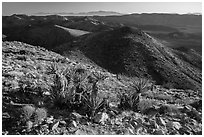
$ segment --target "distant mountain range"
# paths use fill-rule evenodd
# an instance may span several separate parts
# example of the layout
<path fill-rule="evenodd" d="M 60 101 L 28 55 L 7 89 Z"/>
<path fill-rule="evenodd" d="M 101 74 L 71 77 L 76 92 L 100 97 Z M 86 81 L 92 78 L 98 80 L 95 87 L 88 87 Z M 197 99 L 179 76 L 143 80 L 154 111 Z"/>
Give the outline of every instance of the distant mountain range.
<path fill-rule="evenodd" d="M 112 15 L 116 16 L 121 15 L 125 15 L 123 14 L 118 12 L 110 11 L 93 11 L 89 12 L 82 12 L 74 13 L 70 12 L 72 13 L 68 12 L 60 12 L 54 13 L 44 12 L 40 12 L 33 14 L 36 15 L 41 15 L 39 16 L 44 15 L 52 15 L 54 14 L 66 16 L 114 16 Z"/>

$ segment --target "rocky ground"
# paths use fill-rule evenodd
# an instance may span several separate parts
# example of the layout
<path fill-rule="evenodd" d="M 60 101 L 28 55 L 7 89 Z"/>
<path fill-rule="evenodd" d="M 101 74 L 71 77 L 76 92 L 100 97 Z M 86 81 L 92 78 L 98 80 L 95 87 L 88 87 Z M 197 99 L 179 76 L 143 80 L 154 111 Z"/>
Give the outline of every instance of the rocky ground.
<path fill-rule="evenodd" d="M 3 42 L 2 47 L 2 103 L 3 101 L 2 116 L 3 134 L 37 134 L 46 135 L 50 134 L 67 135 L 78 135 L 93 134 L 97 135 L 101 134 L 112 135 L 202 135 L 202 93 L 191 90 L 167 89 L 157 85 L 155 85 L 146 92 L 142 93 L 138 105 L 137 111 L 129 110 L 120 106 L 120 92 L 127 90 L 128 86 L 131 81 L 128 77 L 126 80 L 125 76 L 116 76 L 102 69 L 73 61 L 60 55 L 40 47 L 36 47 L 23 43 L 14 41 L 16 42 Z M 92 73 L 99 72 L 106 77 L 105 79 L 97 83 L 97 98 L 108 98 L 108 107 L 97 112 L 91 118 L 87 111 L 82 112 L 67 106 L 57 106 L 50 96 L 54 96 L 54 89 L 56 89 L 56 83 L 54 74 L 51 73 L 53 66 L 61 70 L 68 68 L 79 67 Z M 58 89 L 62 90 L 63 87 Z"/>

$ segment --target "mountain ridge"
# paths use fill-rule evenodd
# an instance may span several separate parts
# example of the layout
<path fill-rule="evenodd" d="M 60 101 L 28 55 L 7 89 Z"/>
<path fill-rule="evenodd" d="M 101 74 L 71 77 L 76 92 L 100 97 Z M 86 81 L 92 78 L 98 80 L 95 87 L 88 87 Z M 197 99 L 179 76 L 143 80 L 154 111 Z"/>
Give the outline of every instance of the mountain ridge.
<path fill-rule="evenodd" d="M 123 73 L 139 77 L 149 76 L 158 82 L 156 84 L 163 84 L 166 82 L 171 82 L 177 86 L 183 87 L 185 82 L 189 83 L 189 87 L 197 86 L 199 89 L 201 82 L 201 69 L 185 61 L 179 56 L 175 53 L 176 51 L 165 46 L 152 37 L 147 34 L 136 28 L 126 27 L 121 28 L 102 32 L 95 34 L 82 37 L 78 42 L 79 43 L 75 42 L 74 46 L 71 44 L 73 48 L 80 50 L 86 57 L 92 60 L 97 64 L 102 67 L 114 73 Z M 195 56 L 199 60 L 201 60 L 201 57 Z M 65 43 L 64 47 L 69 47 L 69 43 L 67 46 Z M 61 50 L 64 52 L 67 50 Z"/>
<path fill-rule="evenodd" d="M 67 16 L 111 16 L 115 15 L 113 16 L 125 15 L 123 14 L 118 12 L 110 11 L 91 11 L 89 12 L 79 12 L 75 13 L 71 12 L 59 12 L 55 13 L 43 12 L 35 13 L 32 15 L 51 15 L 53 14 Z"/>

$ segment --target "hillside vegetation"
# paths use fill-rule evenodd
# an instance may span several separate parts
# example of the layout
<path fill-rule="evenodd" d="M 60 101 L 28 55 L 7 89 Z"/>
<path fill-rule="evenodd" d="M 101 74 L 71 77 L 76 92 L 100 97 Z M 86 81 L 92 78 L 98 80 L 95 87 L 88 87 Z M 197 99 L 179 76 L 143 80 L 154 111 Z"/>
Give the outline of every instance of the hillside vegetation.
<path fill-rule="evenodd" d="M 168 89 L 155 85 L 153 81 L 142 78 L 133 78 L 122 75 L 117 76 L 108 72 L 86 64 L 76 62 L 41 47 L 33 46 L 20 42 L 8 42 L 6 41 L 2 43 L 2 105 L 2 125 L 3 134 L 40 134 L 44 135 L 56 134 L 60 135 L 64 134 L 68 135 L 73 134 L 77 135 L 90 134 L 124 134 L 128 135 L 137 134 L 139 135 L 144 134 L 166 135 L 173 134 L 202 134 L 202 97 L 198 92 L 191 90 Z"/>

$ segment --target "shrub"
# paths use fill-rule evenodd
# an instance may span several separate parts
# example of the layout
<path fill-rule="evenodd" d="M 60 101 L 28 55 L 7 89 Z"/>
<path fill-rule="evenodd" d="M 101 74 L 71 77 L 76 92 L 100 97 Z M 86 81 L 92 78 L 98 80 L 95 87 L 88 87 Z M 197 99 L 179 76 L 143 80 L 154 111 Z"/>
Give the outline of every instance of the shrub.
<path fill-rule="evenodd" d="M 35 112 L 36 107 L 35 109 L 35 107 L 30 105 L 27 105 L 22 107 L 21 116 L 23 122 L 25 122 L 29 120 Z"/>
<path fill-rule="evenodd" d="M 91 118 L 93 118 L 98 111 L 103 108 L 103 107 L 106 103 L 106 100 L 108 99 L 103 98 L 103 99 L 99 97 L 97 92 L 93 91 L 92 91 L 90 95 L 86 93 L 83 95 L 83 97 L 84 101 L 83 101 L 87 107 L 87 111 L 90 115 Z"/>
<path fill-rule="evenodd" d="M 165 104 L 167 105 L 161 105 L 159 109 L 158 109 L 160 114 L 167 114 L 167 113 L 169 114 L 172 113 L 170 114 L 175 113 L 176 114 L 180 112 L 180 110 L 174 105 L 169 105 Z"/>
<path fill-rule="evenodd" d="M 90 117 L 93 118 L 98 111 L 108 105 L 107 103 L 107 99 L 106 98 L 102 98 L 99 96 L 98 91 L 97 82 L 98 82 L 105 79 L 107 77 L 101 74 L 102 73 L 94 72 L 93 75 L 96 78 L 91 79 L 92 84 L 92 88 L 88 91 L 88 90 L 85 92 L 84 93 L 82 96 L 84 100 L 83 100 L 87 107 L 90 114 Z"/>
<path fill-rule="evenodd" d="M 36 123 L 36 124 L 42 122 L 47 116 L 47 110 L 44 108 L 37 108 L 33 106 L 29 105 L 25 105 L 27 106 L 23 106 L 21 110 L 22 110 L 21 113 L 21 122 L 26 123 L 24 122 L 31 121 L 32 121 Z"/>
<path fill-rule="evenodd" d="M 144 112 L 146 111 L 144 110 L 148 110 L 148 109 L 153 107 L 153 105 L 152 101 L 147 99 L 142 99 L 144 100 L 140 100 L 140 102 L 138 104 L 138 110 L 143 113 Z"/>
<path fill-rule="evenodd" d="M 108 77 L 103 74 L 98 72 L 92 72 L 92 73 L 84 68 L 83 67 L 83 66 L 78 65 L 78 66 L 70 68 L 66 68 L 63 70 L 58 70 L 57 66 L 52 66 L 50 69 L 50 73 L 54 74 L 54 85 L 52 89 L 52 93 L 51 98 L 54 104 L 54 106 L 56 106 L 59 108 L 64 108 L 64 107 L 76 110 L 80 110 L 80 109 L 87 113 L 92 119 L 98 111 L 106 105 L 107 99 L 99 97 L 97 83 Z"/>
<path fill-rule="evenodd" d="M 35 123 L 41 123 L 47 116 L 47 110 L 44 108 L 37 108 L 35 111 Z"/>
<path fill-rule="evenodd" d="M 131 86 L 131 87 L 139 93 L 143 93 L 148 91 L 148 89 L 152 86 L 152 82 L 151 84 L 150 80 L 142 78 L 138 79 L 140 80 L 133 80 Z"/>
<path fill-rule="evenodd" d="M 59 107 L 65 103 L 64 101 L 66 94 L 66 90 L 68 82 L 64 75 L 57 73 L 56 73 L 54 77 L 54 87 L 53 85 L 52 90 L 51 96 L 50 98 L 52 102 L 55 106 L 59 106 Z"/>
<path fill-rule="evenodd" d="M 120 96 L 120 108 L 127 109 L 131 109 L 135 111 L 138 109 L 138 104 L 140 100 L 141 93 L 148 91 L 148 89 L 151 85 L 152 84 L 148 81 L 150 80 L 144 79 L 141 79 L 137 80 L 133 80 L 130 86 L 129 90 L 124 93 L 123 92 Z"/>

